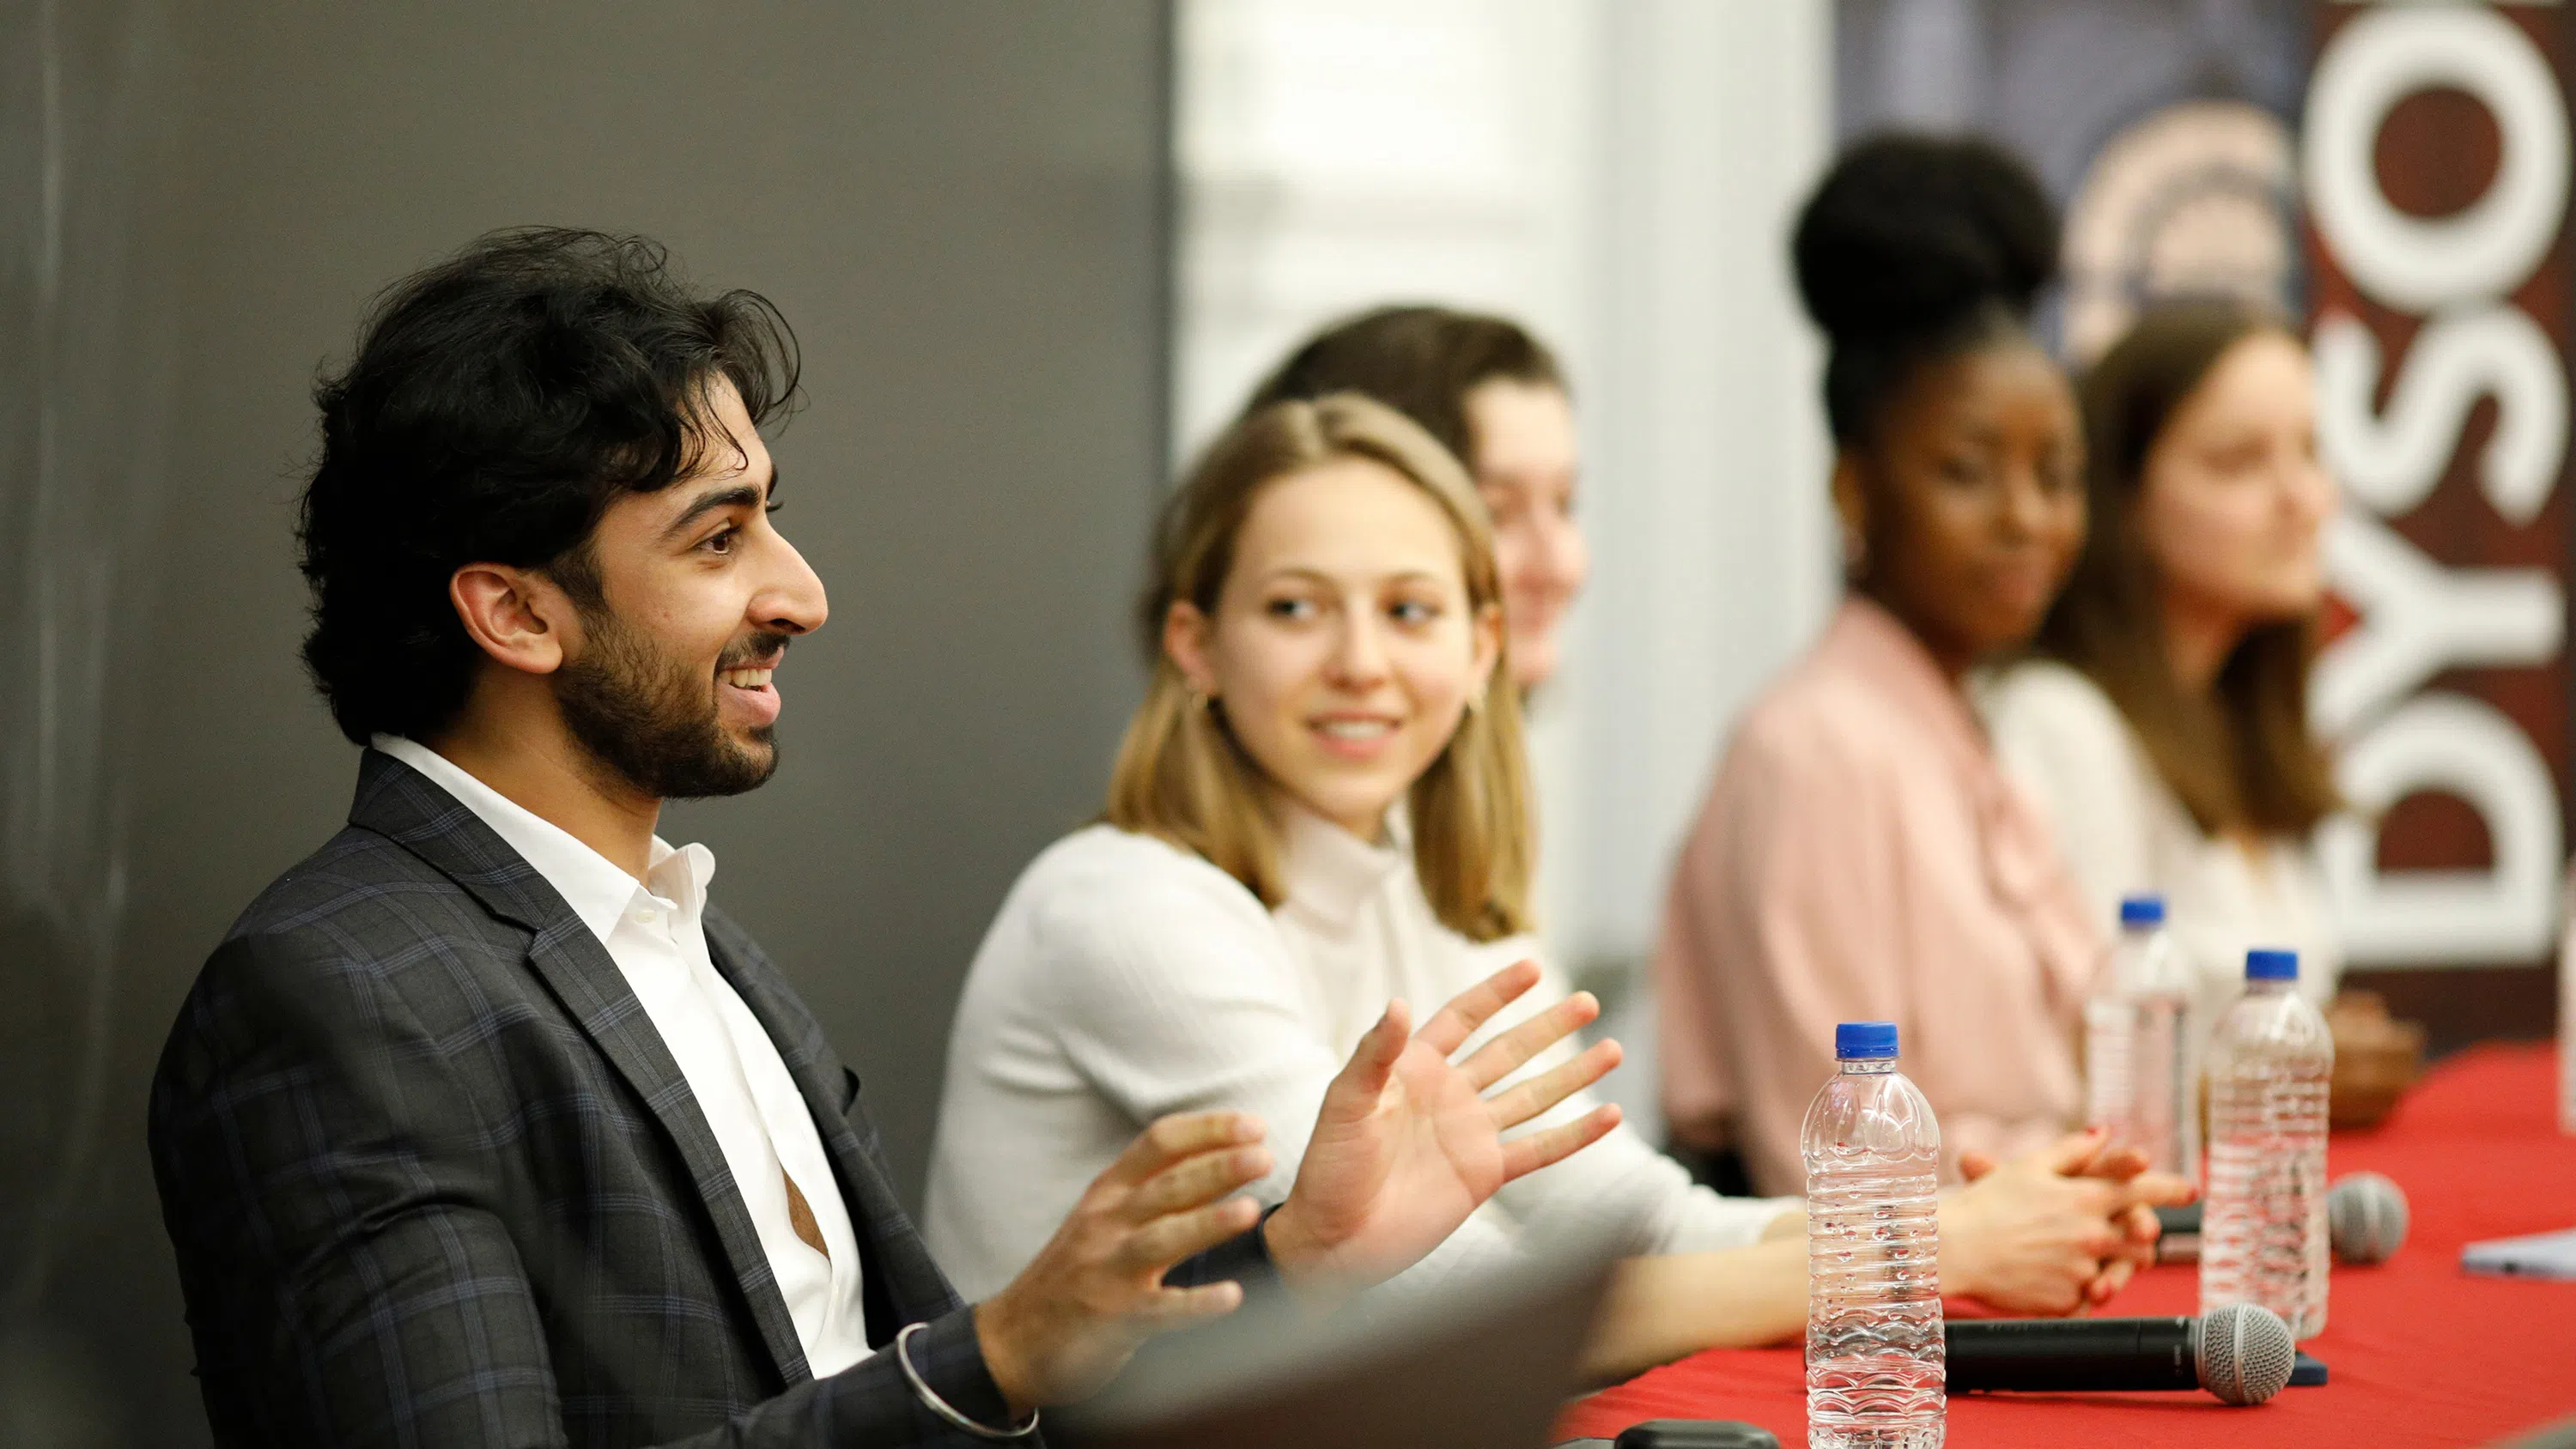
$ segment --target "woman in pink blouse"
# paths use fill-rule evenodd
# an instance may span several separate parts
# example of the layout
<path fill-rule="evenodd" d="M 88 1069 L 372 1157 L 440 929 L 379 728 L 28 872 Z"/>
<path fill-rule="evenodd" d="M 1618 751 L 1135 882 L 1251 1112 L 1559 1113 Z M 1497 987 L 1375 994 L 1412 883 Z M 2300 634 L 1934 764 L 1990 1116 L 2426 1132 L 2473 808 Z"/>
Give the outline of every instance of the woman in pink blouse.
<path fill-rule="evenodd" d="M 1907 1070 L 1936 1108 L 1950 1174 L 2049 1143 L 2081 1112 L 2073 1035 L 2103 944 L 2040 819 L 2004 776 L 1960 686 L 1976 664 L 2029 638 L 2067 576 L 2085 533 L 2082 434 L 2069 382 L 2027 332 L 2030 309 L 2058 254 L 2055 217 L 2023 166 L 1984 143 L 1888 136 L 1847 152 L 1802 213 L 1793 248 L 1803 301 L 1831 342 L 1824 393 L 1838 452 L 1830 486 L 1845 535 L 1847 597 L 1822 640 L 1743 716 L 1678 863 L 1657 958 L 1664 1102 L 1677 1143 L 1707 1153 L 1736 1152 L 1760 1191 L 1796 1190 L 1802 1113 L 1833 1067 L 1833 1025 L 1854 1018 L 1899 1022 Z"/>

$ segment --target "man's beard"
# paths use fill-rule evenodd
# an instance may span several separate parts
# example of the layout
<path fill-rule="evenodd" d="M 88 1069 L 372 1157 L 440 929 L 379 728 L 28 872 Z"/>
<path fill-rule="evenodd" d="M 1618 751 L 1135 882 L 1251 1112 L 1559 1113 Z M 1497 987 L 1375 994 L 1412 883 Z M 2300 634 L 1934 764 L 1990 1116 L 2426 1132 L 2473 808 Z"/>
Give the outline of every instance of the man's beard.
<path fill-rule="evenodd" d="M 716 679 L 659 653 L 647 637 L 629 628 L 609 610 L 582 610 L 586 647 L 556 674 L 556 696 L 572 735 L 601 765 L 639 792 L 660 800 L 733 796 L 759 787 L 775 772 L 779 758 L 772 725 L 752 731 L 753 747 L 747 749 L 730 737 L 720 721 Z M 786 636 L 763 633 L 727 651 L 719 670 L 775 657 L 785 646 Z"/>

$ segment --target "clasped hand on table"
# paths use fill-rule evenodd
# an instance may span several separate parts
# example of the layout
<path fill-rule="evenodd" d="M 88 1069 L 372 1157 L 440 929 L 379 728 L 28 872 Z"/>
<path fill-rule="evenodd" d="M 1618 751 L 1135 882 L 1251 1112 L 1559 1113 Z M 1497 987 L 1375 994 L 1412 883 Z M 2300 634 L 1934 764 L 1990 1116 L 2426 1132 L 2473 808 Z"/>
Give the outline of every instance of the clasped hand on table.
<path fill-rule="evenodd" d="M 2191 1183 L 2175 1175 L 2146 1172 L 2146 1158 L 2134 1148 L 2111 1148 L 2099 1128 L 2065 1135 L 2050 1147 L 1999 1165 L 1989 1154 L 1962 1153 L 1960 1168 L 1969 1185 L 1944 1197 L 1940 1210 L 1942 1292 L 1972 1297 L 2007 1312 L 2030 1315 L 2067 1315 L 2106 1303 L 2140 1267 L 2151 1264 L 2158 1228 L 2153 1208 L 2188 1203 L 2196 1193 Z"/>

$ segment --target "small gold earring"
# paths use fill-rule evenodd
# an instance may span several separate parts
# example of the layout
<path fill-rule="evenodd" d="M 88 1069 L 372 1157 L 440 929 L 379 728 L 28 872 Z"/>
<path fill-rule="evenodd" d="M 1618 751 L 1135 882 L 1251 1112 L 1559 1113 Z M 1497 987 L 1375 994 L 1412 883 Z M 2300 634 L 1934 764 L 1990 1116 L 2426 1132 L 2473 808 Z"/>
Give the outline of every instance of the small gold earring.
<path fill-rule="evenodd" d="M 1481 689 L 1467 696 L 1466 705 L 1467 712 L 1472 716 L 1481 716 L 1485 708 L 1486 702 L 1485 691 Z"/>
<path fill-rule="evenodd" d="M 1208 713 L 1214 697 L 1208 693 L 1193 689 L 1188 692 L 1192 709 L 1200 713 Z"/>

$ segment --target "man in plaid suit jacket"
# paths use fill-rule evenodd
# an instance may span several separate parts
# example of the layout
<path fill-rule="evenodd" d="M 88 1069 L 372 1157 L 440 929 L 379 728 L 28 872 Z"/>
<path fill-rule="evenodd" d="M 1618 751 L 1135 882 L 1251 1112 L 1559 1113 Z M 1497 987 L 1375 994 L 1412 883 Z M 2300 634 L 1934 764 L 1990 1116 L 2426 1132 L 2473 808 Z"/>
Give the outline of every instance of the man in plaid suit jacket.
<path fill-rule="evenodd" d="M 1319 1296 L 1382 1278 L 1425 1253 L 1506 1180 L 1580 1149 L 1616 1120 L 1611 1110 L 1503 1144 L 1499 1136 L 1602 1074 L 1614 1048 L 1487 1098 L 1501 1077 L 1590 1015 L 1580 998 L 1451 1063 L 1469 1033 L 1537 975 L 1515 966 L 1413 1029 L 1396 1005 L 1331 1088 L 1292 1194 L 1266 1217 L 1236 1190 L 1269 1171 L 1258 1124 L 1225 1112 L 1163 1119 L 1095 1184 L 1036 1263 L 990 1301 L 962 1306 L 898 1205 L 852 1075 L 780 972 L 702 893 L 711 858 L 653 837 L 661 799 L 746 791 L 775 769 L 776 668 L 790 639 L 823 623 L 822 586 L 770 524 L 775 475 L 756 429 L 794 395 L 793 338 L 762 299 L 685 292 L 647 241 L 534 230 L 491 237 L 388 294 L 346 373 L 320 387 L 324 453 L 305 496 L 302 537 L 316 620 L 304 654 L 344 733 L 367 745 L 347 828 L 261 895 L 206 964 L 174 1027 L 152 1090 L 150 1140 L 216 1440 L 223 1445 L 916 1445 L 1031 1437 L 1038 1408 L 1094 1393 L 1149 1334 L 1232 1310 L 1245 1290 L 1282 1277 Z M 606 876 L 607 914 L 575 907 Z M 619 897 L 659 931 L 631 934 Z"/>

